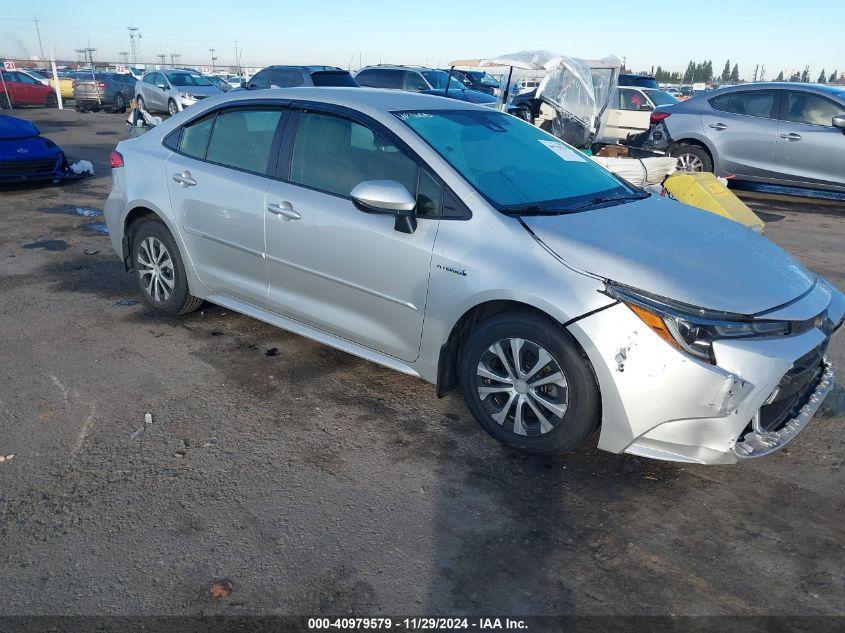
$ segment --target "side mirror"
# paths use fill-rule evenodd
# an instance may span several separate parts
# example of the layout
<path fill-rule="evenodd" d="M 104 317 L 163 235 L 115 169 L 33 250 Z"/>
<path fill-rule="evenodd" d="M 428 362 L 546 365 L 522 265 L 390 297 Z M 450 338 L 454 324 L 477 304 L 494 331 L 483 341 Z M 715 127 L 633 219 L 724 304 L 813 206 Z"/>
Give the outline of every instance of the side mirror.
<path fill-rule="evenodd" d="M 248 87 L 248 85 L 246 81 L 241 81 L 240 86 L 243 89 L 247 89 Z"/>
<path fill-rule="evenodd" d="M 845 135 L 845 115 L 840 115 L 833 117 L 832 122 L 833 126 L 840 129 Z"/>
<path fill-rule="evenodd" d="M 167 89 L 167 85 L 165 84 L 157 84 L 157 87 L 160 89 L 165 90 Z"/>
<path fill-rule="evenodd" d="M 416 200 L 400 182 L 389 180 L 375 180 L 361 182 L 349 194 L 357 206 L 366 212 L 388 214 L 395 215 L 395 231 L 411 234 L 417 229 L 417 223 L 414 212 L 416 205 Z"/>

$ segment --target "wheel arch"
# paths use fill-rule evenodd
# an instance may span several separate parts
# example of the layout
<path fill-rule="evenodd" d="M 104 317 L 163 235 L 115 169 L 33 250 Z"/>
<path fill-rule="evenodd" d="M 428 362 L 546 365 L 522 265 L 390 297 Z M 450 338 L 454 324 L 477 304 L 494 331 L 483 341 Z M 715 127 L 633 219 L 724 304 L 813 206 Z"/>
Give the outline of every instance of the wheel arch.
<path fill-rule="evenodd" d="M 718 161 L 717 156 L 713 149 L 708 142 L 700 138 L 694 137 L 685 137 L 677 141 L 673 141 L 669 148 L 669 154 L 678 147 L 685 145 L 691 145 L 700 147 L 707 152 L 713 165 L 715 170 L 718 165 Z"/>
<path fill-rule="evenodd" d="M 181 249 L 182 247 L 178 234 L 174 229 L 166 215 L 154 209 L 152 205 L 142 204 L 132 205 L 123 222 L 123 230 L 121 242 L 121 257 L 127 272 L 134 270 L 134 266 L 132 262 L 132 256 L 131 247 L 134 229 L 142 220 L 148 219 L 157 221 L 165 225 Z"/>
<path fill-rule="evenodd" d="M 458 374 L 458 362 L 463 344 L 471 331 L 472 327 L 498 314 L 511 311 L 533 314 L 546 319 L 564 329 L 567 321 L 555 316 L 550 312 L 528 302 L 517 299 L 486 299 L 465 310 L 453 325 L 446 340 L 440 348 L 437 365 L 436 392 L 438 397 L 443 397 L 456 386 Z"/>

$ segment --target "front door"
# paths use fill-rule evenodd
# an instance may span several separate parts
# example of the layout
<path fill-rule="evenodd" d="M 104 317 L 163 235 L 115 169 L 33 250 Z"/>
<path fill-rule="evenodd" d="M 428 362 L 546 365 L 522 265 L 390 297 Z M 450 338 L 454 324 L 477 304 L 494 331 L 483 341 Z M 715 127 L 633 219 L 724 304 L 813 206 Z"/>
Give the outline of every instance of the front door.
<path fill-rule="evenodd" d="M 309 325 L 408 362 L 418 357 L 427 294 L 432 251 L 439 220 L 420 213 L 416 231 L 410 235 L 394 230 L 394 216 L 365 212 L 356 207 L 349 195 L 353 187 L 366 180 L 392 180 L 400 182 L 413 194 L 425 186 L 431 192 L 433 180 L 409 157 L 370 128 L 338 115 L 311 111 L 300 113 L 295 138 L 291 140 L 290 163 L 282 175 L 285 181 L 274 181 L 267 191 L 266 242 L 272 309 Z"/>
<path fill-rule="evenodd" d="M 263 307 L 267 304 L 268 285 L 266 265 L 264 258 L 264 217 L 267 189 L 270 182 L 268 172 L 276 163 L 270 159 L 275 155 L 277 129 L 284 113 L 281 108 L 265 106 L 222 110 L 202 118 L 183 129 L 178 148 L 167 161 L 167 176 L 171 202 L 192 262 L 202 282 L 212 289 Z"/>
<path fill-rule="evenodd" d="M 807 186 L 835 187 L 845 189 L 845 135 L 842 130 L 832 126 L 832 117 L 845 115 L 845 106 L 819 95 L 801 91 L 789 91 L 784 106 L 784 114 L 779 124 L 775 158 L 774 178 L 785 182 Z"/>

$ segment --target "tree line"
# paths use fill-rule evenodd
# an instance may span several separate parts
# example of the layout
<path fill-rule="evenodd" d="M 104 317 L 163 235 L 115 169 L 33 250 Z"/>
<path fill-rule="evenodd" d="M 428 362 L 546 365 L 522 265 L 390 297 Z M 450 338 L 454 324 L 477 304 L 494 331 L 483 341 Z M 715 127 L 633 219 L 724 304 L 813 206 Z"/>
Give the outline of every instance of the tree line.
<path fill-rule="evenodd" d="M 731 64 L 730 59 L 726 61 L 721 73 L 717 76 L 714 72 L 712 60 L 697 62 L 690 60 L 685 72 L 670 71 L 658 66 L 652 69 L 651 75 L 660 83 L 688 84 L 697 83 L 740 83 L 740 71 L 737 63 Z M 783 70 L 778 74 L 774 81 L 784 81 L 808 83 L 811 81 L 809 69 L 805 68 L 802 72 L 795 72 L 787 78 Z M 835 70 L 828 76 L 823 68 L 815 83 L 832 84 L 845 82 L 845 74 L 841 75 Z"/>

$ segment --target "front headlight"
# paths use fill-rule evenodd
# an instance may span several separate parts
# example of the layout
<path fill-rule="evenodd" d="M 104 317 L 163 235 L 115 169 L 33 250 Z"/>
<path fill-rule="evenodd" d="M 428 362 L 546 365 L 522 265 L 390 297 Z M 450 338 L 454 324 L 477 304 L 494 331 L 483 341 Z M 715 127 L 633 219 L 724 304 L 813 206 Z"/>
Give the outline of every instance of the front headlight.
<path fill-rule="evenodd" d="M 179 96 L 186 99 L 190 99 L 192 100 L 196 97 L 190 93 L 179 91 Z"/>
<path fill-rule="evenodd" d="M 756 319 L 743 315 L 706 309 L 650 295 L 641 291 L 611 283 L 607 287 L 608 294 L 624 303 L 651 329 L 669 344 L 695 357 L 715 364 L 712 345 L 715 340 L 725 339 L 782 336 L 793 333 L 793 322 Z"/>

